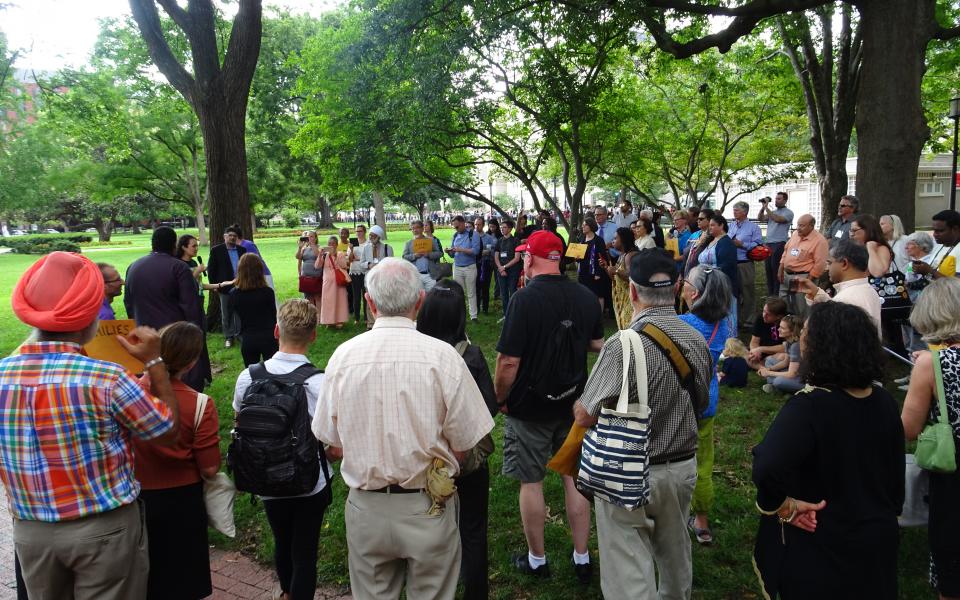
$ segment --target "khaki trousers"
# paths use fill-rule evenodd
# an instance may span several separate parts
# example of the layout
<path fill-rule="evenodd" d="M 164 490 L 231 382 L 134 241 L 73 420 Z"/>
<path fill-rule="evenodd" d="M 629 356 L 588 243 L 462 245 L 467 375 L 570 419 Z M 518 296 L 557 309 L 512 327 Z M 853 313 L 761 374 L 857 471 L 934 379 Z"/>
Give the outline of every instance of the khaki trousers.
<path fill-rule="evenodd" d="M 145 598 L 149 569 L 148 547 L 143 505 L 138 501 L 108 512 L 71 521 L 49 522 L 14 520 L 14 539 L 16 553 L 20 562 L 30 600 L 132 600 Z"/>
<path fill-rule="evenodd" d="M 478 312 L 477 294 L 476 290 L 477 272 L 477 266 L 473 264 L 466 266 L 459 266 L 455 265 L 453 269 L 453 279 L 463 287 L 468 307 L 469 318 L 473 319 L 477 318 Z"/>
<path fill-rule="evenodd" d="M 630 512 L 599 499 L 594 502 L 600 556 L 601 586 L 604 598 L 612 600 L 689 600 L 692 588 L 692 568 L 691 543 L 686 524 L 697 475 L 696 459 L 692 458 L 684 461 L 650 466 L 651 502 Z M 655 566 L 659 576 L 659 590 L 655 573 Z"/>
<path fill-rule="evenodd" d="M 351 590 L 355 600 L 398 599 L 406 577 L 406 597 L 412 599 L 454 599 L 461 561 L 461 548 L 457 522 L 458 501 L 456 496 L 449 500 L 441 516 L 427 516 L 431 502 L 424 493 L 404 494 L 388 494 L 351 489 L 346 502 L 345 517 Z"/>

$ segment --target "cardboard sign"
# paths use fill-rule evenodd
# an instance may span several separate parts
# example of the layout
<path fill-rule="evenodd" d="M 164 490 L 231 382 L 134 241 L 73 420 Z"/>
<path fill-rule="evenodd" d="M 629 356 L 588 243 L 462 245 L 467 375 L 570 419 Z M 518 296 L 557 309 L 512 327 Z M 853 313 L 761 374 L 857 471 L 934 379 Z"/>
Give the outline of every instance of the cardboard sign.
<path fill-rule="evenodd" d="M 136 327 L 134 319 L 126 320 L 104 320 L 99 322 L 96 337 L 83 347 L 86 355 L 96 359 L 117 363 L 130 373 L 138 374 L 144 371 L 143 363 L 129 354 L 115 337 L 118 335 L 125 336 Z"/>
<path fill-rule="evenodd" d="M 579 243 L 570 243 L 567 248 L 566 257 L 571 258 L 578 260 L 584 259 L 586 252 L 587 248 L 587 244 Z"/>
<path fill-rule="evenodd" d="M 427 254 L 433 251 L 433 240 L 430 238 L 416 238 L 412 240 L 412 248 L 414 254 Z"/>

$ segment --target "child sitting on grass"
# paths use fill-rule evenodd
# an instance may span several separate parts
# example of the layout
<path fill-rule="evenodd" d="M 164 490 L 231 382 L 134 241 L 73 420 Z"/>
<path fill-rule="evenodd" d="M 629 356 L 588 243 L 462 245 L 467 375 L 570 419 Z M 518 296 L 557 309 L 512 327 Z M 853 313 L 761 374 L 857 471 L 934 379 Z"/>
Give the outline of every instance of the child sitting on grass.
<path fill-rule="evenodd" d="M 740 340 L 734 337 L 730 337 L 726 341 L 723 352 L 720 357 L 721 367 L 718 377 L 722 385 L 733 387 L 745 387 L 747 383 L 747 376 L 749 369 L 746 358 L 748 354 L 748 350 Z"/>
<path fill-rule="evenodd" d="M 763 385 L 763 391 L 767 393 L 780 392 L 793 393 L 803 388 L 799 373 L 801 360 L 799 339 L 803 326 L 803 321 L 801 317 L 793 315 L 789 315 L 780 320 L 779 335 L 784 344 L 786 357 L 768 357 L 765 366 L 758 370 L 758 375 L 767 379 L 767 383 Z"/>

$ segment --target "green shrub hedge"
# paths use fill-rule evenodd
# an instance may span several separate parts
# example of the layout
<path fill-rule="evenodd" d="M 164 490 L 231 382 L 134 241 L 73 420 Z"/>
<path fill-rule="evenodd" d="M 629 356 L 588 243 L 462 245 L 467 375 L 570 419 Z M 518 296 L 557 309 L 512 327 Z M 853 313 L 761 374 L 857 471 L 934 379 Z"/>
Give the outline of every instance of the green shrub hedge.
<path fill-rule="evenodd" d="M 27 236 L 15 238 L 3 238 L 2 245 L 12 248 L 15 253 L 22 254 L 45 254 L 56 251 L 75 252 L 81 252 L 81 249 L 77 242 L 65 238 L 59 239 L 54 236 L 42 236 L 28 237 Z M 85 236 L 88 242 L 90 236 Z"/>

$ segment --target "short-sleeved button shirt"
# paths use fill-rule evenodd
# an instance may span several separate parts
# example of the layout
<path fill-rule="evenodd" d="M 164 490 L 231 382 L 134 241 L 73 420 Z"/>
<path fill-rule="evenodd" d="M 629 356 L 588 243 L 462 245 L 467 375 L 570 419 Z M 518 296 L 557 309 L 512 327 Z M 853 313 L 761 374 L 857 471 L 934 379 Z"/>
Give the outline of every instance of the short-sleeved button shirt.
<path fill-rule="evenodd" d="M 139 496 L 140 486 L 135 478 L 131 435 L 144 439 L 159 438 L 173 427 L 173 418 L 166 404 L 151 397 L 119 365 L 82 356 L 79 345 L 59 342 L 38 342 L 22 345 L 19 355 L 0 360 L 0 477 L 6 490 L 11 514 L 17 519 L 52 522 L 75 519 L 108 511 L 133 502 Z"/>

